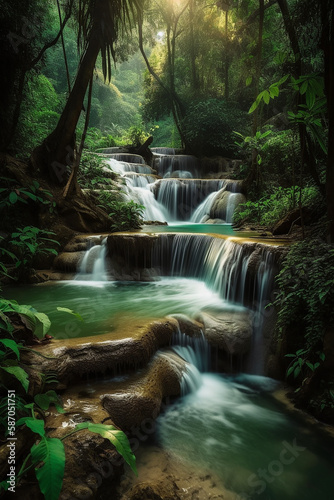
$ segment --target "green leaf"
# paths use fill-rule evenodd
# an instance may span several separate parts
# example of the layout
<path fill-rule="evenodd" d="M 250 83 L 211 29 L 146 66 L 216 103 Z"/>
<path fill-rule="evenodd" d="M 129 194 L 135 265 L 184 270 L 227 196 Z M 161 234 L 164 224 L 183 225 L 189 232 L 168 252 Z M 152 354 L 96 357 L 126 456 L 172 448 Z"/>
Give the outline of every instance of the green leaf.
<path fill-rule="evenodd" d="M 36 465 L 43 462 L 42 466 L 35 469 L 36 476 L 39 483 L 39 486 L 41 491 L 47 500 L 58 500 L 62 486 L 65 467 L 65 452 L 63 442 L 56 438 L 43 437 L 41 441 L 37 445 L 33 445 L 31 449 L 32 462 Z"/>
<path fill-rule="evenodd" d="M 269 88 L 270 97 L 272 98 L 280 96 L 279 95 L 279 88 L 277 86 L 273 85 L 272 84 Z"/>
<path fill-rule="evenodd" d="M 88 422 L 84 422 L 77 425 L 75 429 L 87 429 L 92 432 L 100 434 L 104 438 L 108 439 L 115 447 L 118 452 L 124 459 L 129 465 L 135 474 L 137 475 L 136 463 L 136 459 L 134 455 L 131 450 L 130 444 L 127 437 L 123 431 L 116 429 L 113 425 L 96 424 Z"/>
<path fill-rule="evenodd" d="M 3 491 L 8 491 L 8 489 L 10 485 L 8 481 L 6 480 L 5 480 L 0 483 L 0 492 Z"/>
<path fill-rule="evenodd" d="M 18 198 L 18 196 L 15 191 L 11 191 L 10 195 L 9 196 L 9 200 L 11 204 L 15 204 L 17 202 Z"/>
<path fill-rule="evenodd" d="M 308 86 L 308 81 L 304 81 L 301 86 L 300 89 L 300 94 L 303 95 L 306 93 Z"/>
<path fill-rule="evenodd" d="M 37 394 L 34 398 L 34 400 L 38 406 L 44 410 L 48 410 L 51 404 L 54 404 L 58 411 L 58 407 L 61 411 L 59 412 L 63 413 L 65 411 L 62 409 L 60 397 L 58 395 L 54 390 L 50 390 L 45 393 L 41 394 Z"/>
<path fill-rule="evenodd" d="M 1 343 L 7 348 L 11 350 L 16 354 L 18 360 L 19 358 L 20 360 L 20 353 L 19 346 L 16 342 L 16 341 L 9 339 L 0 339 L 0 343 Z"/>
<path fill-rule="evenodd" d="M 21 368 L 21 367 L 17 366 L 3 367 L 2 365 L 1 369 L 14 376 L 22 385 L 26 392 L 28 391 L 29 384 L 28 375 L 26 371 Z"/>
<path fill-rule="evenodd" d="M 81 321 L 85 321 L 84 320 L 80 314 L 73 311 L 73 310 L 63 307 L 57 307 L 57 310 L 61 312 L 65 312 L 74 316 L 79 320 Z"/>
<path fill-rule="evenodd" d="M 253 78 L 254 77 L 249 76 L 251 77 L 247 77 L 246 80 L 246 86 L 247 86 L 251 85 Z"/>
<path fill-rule="evenodd" d="M 297 366 L 294 371 L 294 378 L 297 378 L 301 371 L 301 366 Z"/>
<path fill-rule="evenodd" d="M 290 366 L 287 372 L 287 375 L 285 376 L 289 377 L 291 375 L 295 368 L 295 365 L 291 365 L 293 366 Z"/>
<path fill-rule="evenodd" d="M 288 79 L 290 75 L 289 74 L 284 76 L 275 84 L 272 85 L 275 85 L 279 86 L 281 85 Z M 294 80 L 293 77 L 292 80 Z"/>
<path fill-rule="evenodd" d="M 44 422 L 45 421 L 40 419 L 36 419 L 32 417 L 23 417 L 16 422 L 16 427 L 17 427 L 24 424 L 29 428 L 35 433 L 39 434 L 41 437 L 45 436 Z"/>
<path fill-rule="evenodd" d="M 263 99 L 265 103 L 265 104 L 269 104 L 270 98 L 269 92 L 266 89 L 263 94 Z"/>

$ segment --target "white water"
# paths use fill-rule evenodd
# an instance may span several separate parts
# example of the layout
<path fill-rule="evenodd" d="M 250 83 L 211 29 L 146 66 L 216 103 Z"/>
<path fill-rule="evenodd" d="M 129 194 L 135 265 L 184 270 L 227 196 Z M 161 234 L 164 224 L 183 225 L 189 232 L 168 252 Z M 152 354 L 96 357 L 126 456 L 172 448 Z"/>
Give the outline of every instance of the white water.
<path fill-rule="evenodd" d="M 191 179 L 197 175 L 198 160 L 194 157 L 184 155 L 160 156 L 158 165 L 159 173 L 167 178 L 158 180 L 152 175 L 154 171 L 137 155 L 111 154 L 107 162 L 109 166 L 104 169 L 113 171 L 124 177 L 126 182 L 125 192 L 128 199 L 145 206 L 143 219 L 162 222 L 175 223 L 186 221 L 197 223 L 201 222 L 204 218 L 209 216 L 211 206 L 216 195 L 226 182 L 223 180 Z M 238 199 L 237 193 L 230 192 L 226 218 L 227 223 L 231 223 L 233 215 Z M 228 183 L 229 189 L 236 190 L 238 183 Z"/>
<path fill-rule="evenodd" d="M 95 245 L 88 249 L 85 254 L 80 264 L 78 273 L 75 278 L 75 280 L 80 281 L 91 281 L 95 282 L 108 280 L 107 273 L 106 265 L 107 247 L 107 238 L 105 238 L 100 245 Z"/>
<path fill-rule="evenodd" d="M 192 215 L 190 219 L 190 222 L 197 223 L 205 222 L 205 219 L 209 218 L 210 210 L 213 202 L 215 198 L 219 191 L 215 191 L 210 194 L 207 197 L 197 208 Z"/>

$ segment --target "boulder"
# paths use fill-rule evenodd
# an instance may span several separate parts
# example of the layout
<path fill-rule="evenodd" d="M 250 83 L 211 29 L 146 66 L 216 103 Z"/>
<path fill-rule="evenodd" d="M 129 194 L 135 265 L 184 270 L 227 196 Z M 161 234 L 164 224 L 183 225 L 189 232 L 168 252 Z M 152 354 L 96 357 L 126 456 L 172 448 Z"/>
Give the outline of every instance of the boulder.
<path fill-rule="evenodd" d="M 147 433 L 151 433 L 155 426 L 154 421 L 160 413 L 161 404 L 163 399 L 167 397 L 180 395 L 180 382 L 185 365 L 184 360 L 172 352 L 168 350 L 166 354 L 164 351 L 159 351 L 154 357 L 147 368 L 141 374 L 120 387 L 114 389 L 115 393 L 105 395 L 102 399 L 104 408 L 108 413 L 115 424 L 125 430 L 135 433 L 136 427 L 140 426 L 143 432 L 147 428 Z M 110 393 L 113 387 L 109 388 Z"/>
<path fill-rule="evenodd" d="M 215 347 L 231 355 L 241 356 L 247 353 L 251 347 L 252 331 L 252 314 L 248 311 L 210 311 L 208 310 L 200 314 L 196 319 L 204 324 L 204 334 L 210 344 Z"/>
<path fill-rule="evenodd" d="M 53 263 L 53 268 L 60 271 L 67 272 L 76 272 L 78 269 L 80 261 L 82 260 L 85 253 L 85 251 L 79 251 L 75 252 L 63 252 L 58 255 L 55 259 Z"/>
<path fill-rule="evenodd" d="M 228 206 L 231 200 L 230 199 L 231 195 L 233 194 L 233 206 L 234 208 L 241 203 L 244 203 L 246 200 L 245 196 L 241 193 L 233 193 L 229 192 L 225 187 L 219 191 L 213 201 L 210 211 L 210 219 L 221 219 L 226 220 L 228 210 Z"/>

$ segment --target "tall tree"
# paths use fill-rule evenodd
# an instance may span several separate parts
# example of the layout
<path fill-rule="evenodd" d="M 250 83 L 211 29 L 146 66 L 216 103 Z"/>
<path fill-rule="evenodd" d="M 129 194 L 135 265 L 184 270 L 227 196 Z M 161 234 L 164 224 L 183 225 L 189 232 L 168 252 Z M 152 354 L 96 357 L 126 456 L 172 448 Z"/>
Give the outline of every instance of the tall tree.
<path fill-rule="evenodd" d="M 78 69 L 76 78 L 66 104 L 55 129 L 33 153 L 31 158 L 33 166 L 43 172 L 55 182 L 61 184 L 65 184 L 68 174 L 68 167 L 73 167 L 76 152 L 75 139 L 76 128 L 82 109 L 88 85 L 92 77 L 97 57 L 101 52 L 104 77 L 110 79 L 112 60 L 116 59 L 115 46 L 120 31 L 132 25 L 135 17 L 141 9 L 143 0 L 81 0 L 77 8 L 76 18 L 79 28 L 78 41 L 82 54 Z"/>
<path fill-rule="evenodd" d="M 22 103 L 25 97 L 28 78 L 33 79 L 40 70 L 40 64 L 47 50 L 57 43 L 61 35 L 62 30 L 70 17 L 73 0 L 68 0 L 67 7 L 59 30 L 53 26 L 52 13 L 49 4 L 41 0 L 34 0 L 30 2 L 23 2 L 19 0 L 14 0 L 10 3 L 0 0 L 1 23 L 0 44 L 0 59 L 2 70 L 0 77 L 0 90 L 1 94 L 0 113 L 1 128 L 0 137 L 0 150 L 2 151 L 10 149 L 15 135 L 20 116 Z"/>

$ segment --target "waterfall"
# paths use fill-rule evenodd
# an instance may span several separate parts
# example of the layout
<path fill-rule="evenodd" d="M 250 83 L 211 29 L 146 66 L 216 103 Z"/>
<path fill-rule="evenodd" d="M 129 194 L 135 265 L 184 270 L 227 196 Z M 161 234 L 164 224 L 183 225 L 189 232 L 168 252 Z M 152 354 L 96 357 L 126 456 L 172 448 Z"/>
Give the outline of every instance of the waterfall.
<path fill-rule="evenodd" d="M 168 173 L 170 177 L 175 171 L 185 171 L 189 172 L 194 178 L 198 177 L 199 167 L 199 161 L 196 157 L 189 155 L 162 155 L 155 159 L 155 167 L 160 177 L 165 177 Z"/>
<path fill-rule="evenodd" d="M 168 222 L 183 221 L 187 221 L 191 220 L 193 214 L 196 209 L 213 191 L 215 192 L 222 188 L 225 182 L 224 180 L 180 179 L 165 179 L 156 181 L 153 185 L 152 189 L 158 202 L 168 211 L 169 217 Z"/>
<path fill-rule="evenodd" d="M 132 173 L 125 173 L 124 175 L 124 179 L 125 177 L 128 186 L 137 187 L 146 187 L 150 184 L 154 183 L 156 179 L 151 175 L 145 174 L 134 173 L 130 172 Z"/>
<path fill-rule="evenodd" d="M 111 170 L 121 175 L 128 172 L 129 173 L 148 174 L 148 175 L 152 174 L 152 168 L 147 165 L 137 163 L 133 163 L 122 161 L 116 160 L 118 159 L 109 158 L 106 162 Z"/>
<path fill-rule="evenodd" d="M 225 219 L 227 223 L 232 223 L 233 221 L 233 215 L 236 207 L 238 203 L 239 193 L 235 193 L 231 192 L 229 194 L 226 211 L 226 217 Z"/>
<path fill-rule="evenodd" d="M 273 263 L 273 256 L 266 246 L 251 242 L 245 242 L 241 245 L 230 239 L 219 238 L 206 235 L 182 234 L 161 234 L 153 249 L 152 260 L 152 266 L 161 269 L 161 274 L 165 275 L 189 277 L 201 279 L 212 289 L 220 294 L 222 298 L 230 302 L 246 306 L 254 304 L 258 305 L 268 298 L 275 269 Z"/>
<path fill-rule="evenodd" d="M 107 279 L 106 259 L 107 253 L 107 238 L 104 238 L 101 244 L 95 245 L 88 249 L 85 254 L 80 264 L 78 273 L 75 278 L 75 280 L 82 281 L 106 281 Z"/>
<path fill-rule="evenodd" d="M 204 218 L 205 219 L 208 219 L 210 216 L 210 211 L 212 203 L 219 191 L 215 191 L 208 195 L 208 196 L 197 208 L 192 215 L 190 219 L 190 221 L 194 223 L 198 223 L 205 222 Z"/>
<path fill-rule="evenodd" d="M 202 331 L 200 337 L 191 337 L 183 333 L 179 329 L 178 333 L 173 335 L 172 342 L 172 348 L 177 354 L 187 362 L 185 371 L 183 373 L 181 384 L 181 395 L 183 396 L 198 389 L 202 383 L 202 377 L 201 373 L 209 371 L 210 367 L 210 347 Z"/>
<path fill-rule="evenodd" d="M 156 165 L 160 175 L 164 175 L 164 179 L 156 180 L 155 171 L 145 163 L 144 159 L 138 155 L 116 153 L 108 155 L 107 165 L 104 169 L 105 173 L 115 172 L 125 178 L 127 198 L 145 206 L 143 216 L 144 220 L 148 220 L 173 223 L 187 221 L 195 223 L 205 222 L 210 216 L 211 207 L 219 191 L 223 189 L 226 196 L 226 214 L 224 218 L 228 224 L 232 222 L 234 210 L 240 199 L 241 194 L 237 192 L 239 184 L 230 180 L 210 179 L 196 179 L 199 162 L 196 157 L 184 155 L 161 155 L 156 160 Z M 220 215 L 211 218 L 221 218 Z"/>

